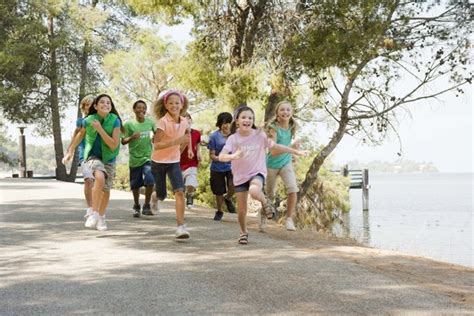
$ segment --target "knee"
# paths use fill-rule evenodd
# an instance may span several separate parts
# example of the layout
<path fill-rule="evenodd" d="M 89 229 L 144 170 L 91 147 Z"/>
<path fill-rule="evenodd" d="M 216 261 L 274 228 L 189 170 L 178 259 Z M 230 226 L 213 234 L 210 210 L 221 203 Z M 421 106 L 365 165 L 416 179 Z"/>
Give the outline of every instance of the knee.
<path fill-rule="evenodd" d="M 249 189 L 249 193 L 252 197 L 256 197 L 257 196 L 262 192 L 260 187 L 259 187 L 256 185 L 250 185 Z"/>
<path fill-rule="evenodd" d="M 102 185 L 105 181 L 105 176 L 103 172 L 101 171 L 97 171 L 94 174 L 96 184 L 97 183 L 101 183 Z"/>

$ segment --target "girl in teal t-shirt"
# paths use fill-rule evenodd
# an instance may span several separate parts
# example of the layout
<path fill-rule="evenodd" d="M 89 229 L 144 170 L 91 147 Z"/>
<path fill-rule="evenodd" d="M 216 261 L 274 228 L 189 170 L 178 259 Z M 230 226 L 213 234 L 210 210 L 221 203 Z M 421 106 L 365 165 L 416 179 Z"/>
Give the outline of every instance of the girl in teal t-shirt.
<path fill-rule="evenodd" d="M 287 196 L 286 229 L 290 231 L 295 231 L 295 226 L 293 220 L 293 214 L 296 206 L 298 187 L 294 170 L 292 164 L 292 154 L 288 153 L 278 154 L 272 149 L 267 155 L 267 168 L 266 191 L 268 198 L 274 201 L 276 178 L 280 176 L 286 188 Z M 293 112 L 291 104 L 287 101 L 282 101 L 277 104 L 275 111 L 275 117 L 268 126 L 268 135 L 278 144 L 290 146 L 294 137 L 296 129 L 296 124 L 293 118 Z"/>

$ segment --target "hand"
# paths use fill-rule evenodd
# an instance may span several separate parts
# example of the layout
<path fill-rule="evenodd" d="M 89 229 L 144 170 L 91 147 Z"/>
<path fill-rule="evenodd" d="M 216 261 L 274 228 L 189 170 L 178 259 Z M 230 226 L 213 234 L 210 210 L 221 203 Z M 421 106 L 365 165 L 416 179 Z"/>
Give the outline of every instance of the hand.
<path fill-rule="evenodd" d="M 240 146 L 232 155 L 232 160 L 238 159 L 242 158 L 244 153 L 241 149 Z"/>
<path fill-rule="evenodd" d="M 187 134 L 185 134 L 177 139 L 176 142 L 176 144 L 180 144 L 178 145 L 184 144 L 188 145 L 190 140 L 189 138 L 189 134 L 185 133 Z"/>
<path fill-rule="evenodd" d="M 140 132 L 136 132 L 132 134 L 130 138 L 132 140 L 133 140 L 137 139 L 141 137 L 141 133 Z"/>
<path fill-rule="evenodd" d="M 309 151 L 307 150 L 298 150 L 294 153 L 298 156 L 300 156 L 307 157 L 309 155 Z"/>
<path fill-rule="evenodd" d="M 192 150 L 188 150 L 188 158 L 191 159 L 194 157 L 194 152 L 193 154 Z"/>
<path fill-rule="evenodd" d="M 93 128 L 97 131 L 100 129 L 98 128 L 102 128 L 101 123 L 97 120 L 93 120 L 91 124 Z"/>
<path fill-rule="evenodd" d="M 65 156 L 63 157 L 62 162 L 65 166 L 66 163 L 70 162 L 73 157 L 73 153 L 67 152 Z"/>

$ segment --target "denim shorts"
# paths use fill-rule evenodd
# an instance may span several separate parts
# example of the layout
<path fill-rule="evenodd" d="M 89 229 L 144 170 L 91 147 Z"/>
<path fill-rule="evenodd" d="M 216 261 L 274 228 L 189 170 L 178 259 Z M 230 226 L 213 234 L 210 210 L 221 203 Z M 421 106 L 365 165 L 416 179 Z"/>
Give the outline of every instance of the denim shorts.
<path fill-rule="evenodd" d="M 180 191 L 184 191 L 184 183 L 182 173 L 179 162 L 173 163 L 157 163 L 153 161 L 151 163 L 151 168 L 155 181 L 155 188 L 158 200 L 163 200 L 167 197 L 166 182 L 166 176 L 167 174 L 171 184 L 174 192 Z"/>
<path fill-rule="evenodd" d="M 250 184 L 252 180 L 257 179 L 262 182 L 262 189 L 263 189 L 265 178 L 261 173 L 258 173 L 258 174 L 254 176 L 248 181 L 239 185 L 235 186 L 235 192 L 244 192 L 249 190 Z"/>
<path fill-rule="evenodd" d="M 131 167 L 129 168 L 130 182 L 130 186 L 131 190 L 138 189 L 143 186 L 150 186 L 154 185 L 154 179 L 153 175 L 151 171 L 151 162 L 149 161 L 138 167 Z"/>

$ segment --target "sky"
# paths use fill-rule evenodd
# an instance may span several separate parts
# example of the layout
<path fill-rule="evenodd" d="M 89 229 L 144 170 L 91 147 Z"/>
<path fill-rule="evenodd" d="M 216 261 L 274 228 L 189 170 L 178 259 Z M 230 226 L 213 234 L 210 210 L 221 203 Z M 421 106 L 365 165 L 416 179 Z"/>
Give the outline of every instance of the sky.
<path fill-rule="evenodd" d="M 457 98 L 452 94 L 443 95 L 439 99 L 415 104 L 410 109 L 411 117 L 407 115 L 400 123 L 399 132 L 402 144 L 403 154 L 401 158 L 397 155 L 399 151 L 399 143 L 397 137 L 390 137 L 382 145 L 375 147 L 362 144 L 355 139 L 345 136 L 333 153 L 333 162 L 338 165 L 344 164 L 349 161 L 356 160 L 363 163 L 378 160 L 391 162 L 401 160 L 413 160 L 419 162 L 432 162 L 442 172 L 473 172 L 473 165 L 474 151 L 472 86 L 466 86 L 465 94 Z M 193 39 L 189 32 L 192 26 L 191 21 L 185 21 L 182 25 L 161 28 L 159 34 L 168 37 L 183 47 Z M 63 135 L 72 134 L 74 126 L 76 109 L 68 111 L 67 118 L 61 122 L 66 129 Z M 53 144 L 52 138 L 39 138 L 32 135 L 32 128 L 26 128 L 26 141 L 38 144 Z M 9 124 L 8 134 L 14 138 L 18 138 L 18 130 L 15 125 Z M 329 132 L 327 136 L 319 135 L 323 139 L 317 139 L 321 144 L 329 140 L 324 138 L 330 136 Z"/>

